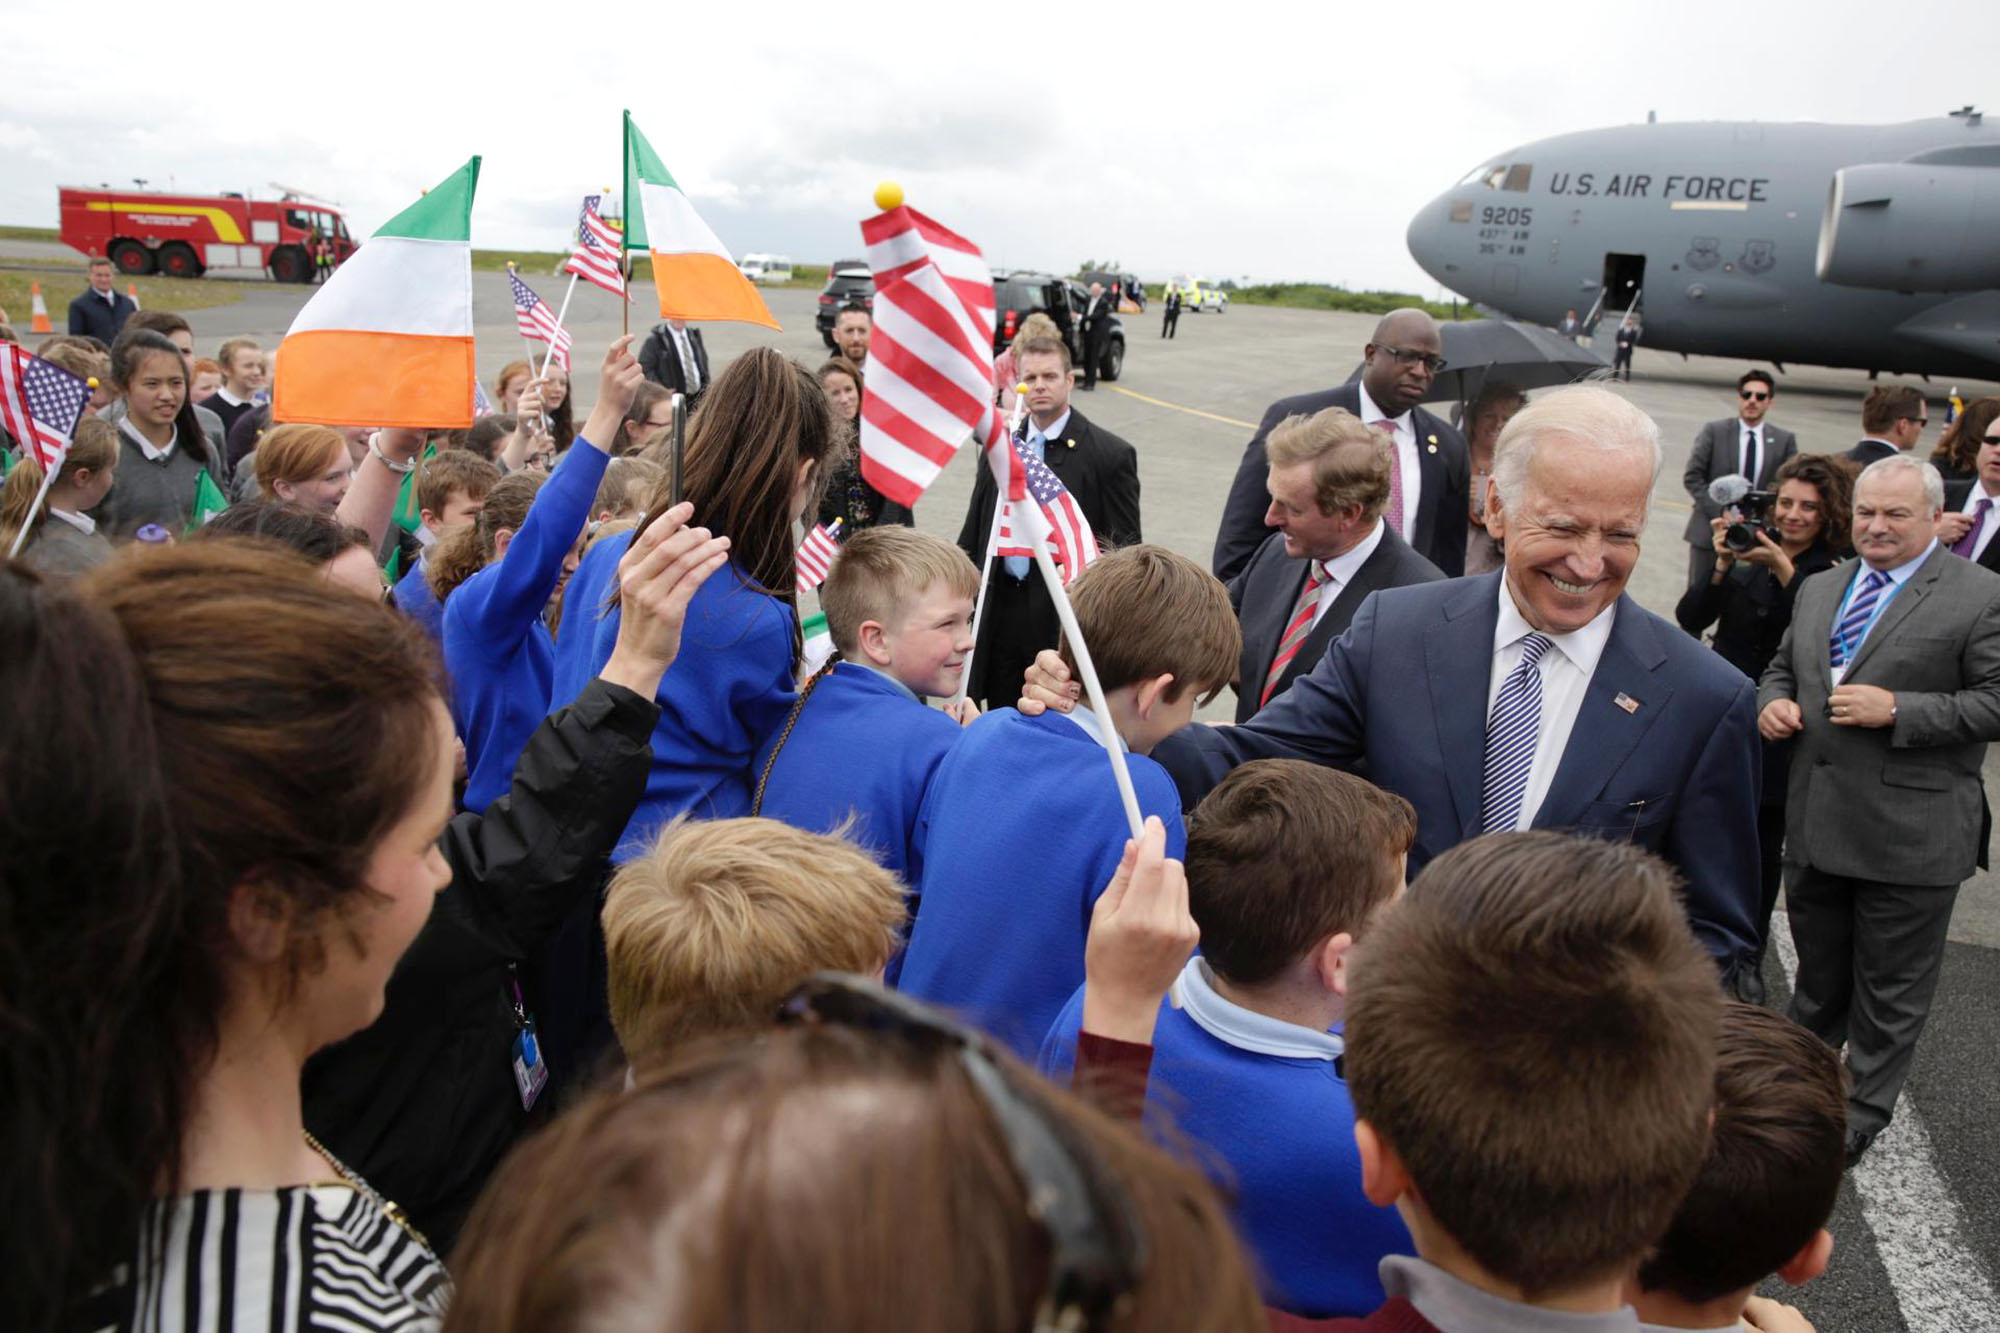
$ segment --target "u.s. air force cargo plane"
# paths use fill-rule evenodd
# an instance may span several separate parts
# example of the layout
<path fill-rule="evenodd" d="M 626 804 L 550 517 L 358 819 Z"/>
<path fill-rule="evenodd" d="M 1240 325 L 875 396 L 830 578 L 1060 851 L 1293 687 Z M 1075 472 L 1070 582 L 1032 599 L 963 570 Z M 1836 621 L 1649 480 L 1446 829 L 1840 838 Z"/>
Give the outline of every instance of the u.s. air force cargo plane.
<path fill-rule="evenodd" d="M 1741 123 L 1642 124 L 1563 135 L 1533 143 L 1488 161 L 1421 210 L 1407 231 L 1411 255 L 1439 282 L 1471 300 L 1521 319 L 1555 326 L 1570 309 L 1607 335 L 1634 306 L 1641 312 L 1644 344 L 1657 349 L 1896 372 L 2000 377 L 2000 133 L 1970 107 L 1943 117 L 1885 126 Z"/>

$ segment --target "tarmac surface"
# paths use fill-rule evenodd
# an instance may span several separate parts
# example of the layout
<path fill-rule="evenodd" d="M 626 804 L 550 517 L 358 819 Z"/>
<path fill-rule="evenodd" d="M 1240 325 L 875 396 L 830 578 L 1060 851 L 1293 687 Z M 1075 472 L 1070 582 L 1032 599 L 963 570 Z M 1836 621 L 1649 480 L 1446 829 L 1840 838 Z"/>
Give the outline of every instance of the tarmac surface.
<path fill-rule="evenodd" d="M 1994 1058 L 2000 1014 L 2000 882 L 1983 873 L 1960 892 L 1940 990 L 1894 1124 L 1847 1180 L 1831 1227 L 1838 1242 L 1828 1274 L 1800 1289 L 1768 1291 L 1798 1305 L 1823 1333 L 2000 1330 L 2000 1062 Z M 1239 306 L 1224 314 L 1183 314 L 1176 340 L 1160 340 L 1158 313 L 1126 317 L 1128 349 L 1122 380 L 1074 397 L 1074 408 L 1138 447 L 1145 536 L 1206 563 L 1223 497 L 1254 426 L 1274 398 L 1341 382 L 1358 363 L 1373 317 Z M 1688 503 L 1679 480 L 1688 449 L 1702 422 L 1734 415 L 1737 362 L 1650 352 L 1641 347 L 1628 393 L 1661 424 L 1667 455 L 1630 593 L 1645 607 L 1670 618 L 1686 577 L 1686 548 L 1680 534 Z M 1859 403 L 1869 383 L 1862 373 L 1797 367 L 1782 373 L 1770 419 L 1799 433 L 1802 451 L 1843 451 L 1859 438 Z M 828 353 L 813 328 L 816 292 L 779 288 L 766 293 L 783 333 L 741 324 L 703 327 L 715 372 L 749 346 L 769 343 L 815 367 Z M 309 290 L 248 282 L 240 304 L 189 312 L 201 348 L 244 334 L 275 346 Z M 577 420 L 587 414 L 603 346 L 620 331 L 618 300 L 580 283 L 567 319 L 576 343 Z M 503 273 L 474 274 L 480 373 L 489 385 L 502 365 L 525 355 Z M 963 520 L 977 461 L 971 450 L 953 462 L 917 509 L 919 526 L 954 538 Z M 1781 928 L 1766 966 L 1774 1004 L 1788 996 L 1789 941 Z M 642 285 L 632 306 L 632 328 L 641 335 L 655 322 L 653 291 Z M 1918 449 L 1927 453 L 1943 420 L 1946 385 L 1932 384 L 1932 429 Z M 553 306 L 560 304 L 564 280 L 549 275 L 522 275 Z M 2000 391 L 2000 385 L 1961 383 L 1965 398 Z"/>

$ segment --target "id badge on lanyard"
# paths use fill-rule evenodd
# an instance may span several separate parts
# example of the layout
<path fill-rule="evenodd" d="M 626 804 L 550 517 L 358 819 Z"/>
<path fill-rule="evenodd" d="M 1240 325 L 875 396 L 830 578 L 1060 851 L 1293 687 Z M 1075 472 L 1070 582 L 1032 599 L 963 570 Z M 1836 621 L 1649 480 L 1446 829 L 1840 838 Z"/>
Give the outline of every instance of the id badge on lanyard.
<path fill-rule="evenodd" d="M 508 969 L 513 1015 L 517 1030 L 512 1044 L 511 1065 L 523 1109 L 531 1110 L 548 1079 L 548 1071 L 539 1042 L 535 1021 L 526 1009 L 516 966 L 510 963 Z"/>

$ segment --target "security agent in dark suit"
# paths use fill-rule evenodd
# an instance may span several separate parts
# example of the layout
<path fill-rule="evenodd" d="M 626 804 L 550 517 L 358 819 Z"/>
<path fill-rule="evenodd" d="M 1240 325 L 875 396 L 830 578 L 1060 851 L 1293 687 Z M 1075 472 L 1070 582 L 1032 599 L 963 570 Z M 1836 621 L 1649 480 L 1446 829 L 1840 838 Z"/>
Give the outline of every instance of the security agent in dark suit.
<path fill-rule="evenodd" d="M 1112 316 L 1116 313 L 1117 299 L 1099 283 L 1091 283 L 1081 322 L 1084 348 L 1081 389 L 1094 390 L 1098 373 L 1107 344 Z"/>
<path fill-rule="evenodd" d="M 1956 554 L 2000 574 L 2000 542 L 1994 539 L 2000 532 L 2000 418 L 1984 429 L 1974 460 L 1976 475 L 1973 479 L 1945 482 L 1945 511 L 1934 530 L 1940 542 Z"/>
<path fill-rule="evenodd" d="M 1092 425 L 1068 405 L 1072 374 L 1068 351 L 1060 339 L 1032 339 L 1016 346 L 1019 380 L 1028 386 L 1028 410 L 1021 432 L 1024 450 L 1036 450 L 1074 498 L 1103 549 L 1141 542 L 1140 487 L 1135 448 L 1122 439 Z M 1022 556 L 994 560 L 979 616 L 979 631 L 967 691 L 970 698 L 1011 705 L 1019 694 L 1024 671 L 1040 649 L 1056 647 L 1061 630 L 1052 599 L 1032 561 Z M 997 490 L 989 469 L 980 467 L 958 543 L 975 563 L 983 565 L 997 506 Z"/>
<path fill-rule="evenodd" d="M 1742 375 L 1737 382 L 1739 409 L 1737 416 L 1706 423 L 1696 437 L 1682 480 L 1693 504 L 1683 534 L 1690 546 L 1689 589 L 1707 584 L 1716 563 L 1711 522 L 1722 510 L 1708 495 L 1710 485 L 1722 476 L 1743 475 L 1755 490 L 1774 491 L 1778 468 L 1797 451 L 1796 435 L 1765 420 L 1775 393 L 1773 376 L 1755 368 Z"/>
<path fill-rule="evenodd" d="M 1463 436 L 1449 424 L 1418 406 L 1441 364 L 1438 324 L 1422 310 L 1402 309 L 1382 317 L 1367 348 L 1360 382 L 1281 400 L 1271 405 L 1245 451 L 1225 504 L 1214 547 L 1212 570 L 1226 582 L 1242 569 L 1264 539 L 1266 436 L 1289 416 L 1313 414 L 1328 407 L 1340 407 L 1361 417 L 1366 425 L 1387 419 L 1396 442 L 1397 470 L 1391 489 L 1402 497 L 1402 506 L 1392 502 L 1386 514 L 1390 527 L 1448 577 L 1463 575 L 1468 526 L 1469 456 Z"/>
<path fill-rule="evenodd" d="M 1419 827 L 1408 872 L 1466 838 L 1490 831 L 1551 828 L 1635 843 L 1659 853 L 1682 873 L 1690 926 L 1728 978 L 1754 953 L 1759 845 L 1756 824 L 1760 763 L 1752 682 L 1692 638 L 1625 597 L 1660 460 L 1657 426 L 1608 389 L 1575 385 L 1546 394 L 1516 416 L 1502 436 L 1486 520 L 1506 552 L 1503 572 L 1379 591 L 1368 597 L 1316 667 L 1246 724 L 1189 727 L 1159 743 L 1152 756 L 1173 774 L 1189 809 L 1237 764 L 1260 758 L 1297 758 L 1366 772 L 1372 782 L 1412 802 Z M 1068 675 L 1053 652 L 1037 660 L 1023 704 L 1071 703 Z"/>
<path fill-rule="evenodd" d="M 1165 295 L 1163 307 L 1162 339 L 1171 339 L 1176 336 L 1177 324 L 1181 312 L 1182 298 L 1178 288 L 1169 287 Z"/>
<path fill-rule="evenodd" d="M 1919 389 L 1904 385 L 1878 385 L 1871 389 L 1864 402 L 1862 412 L 1864 438 L 1844 456 L 1858 470 L 1880 459 L 1913 450 L 1929 420 L 1927 405 Z"/>
<path fill-rule="evenodd" d="M 710 382 L 709 362 L 700 330 L 681 320 L 665 320 L 655 326 L 639 352 L 641 370 L 647 378 L 685 396 L 690 411 Z"/>
<path fill-rule="evenodd" d="M 108 259 L 98 258 L 89 265 L 89 289 L 72 300 L 68 313 L 68 334 L 95 337 L 108 348 L 115 341 L 125 322 L 138 309 L 133 299 L 115 292 L 113 267 Z"/>
<path fill-rule="evenodd" d="M 1243 722 L 1313 669 L 1331 643 L 1346 630 L 1360 604 L 1374 591 L 1443 579 L 1436 567 L 1408 547 L 1381 518 L 1389 496 L 1389 445 L 1384 437 L 1341 408 L 1328 408 L 1310 418 L 1291 418 L 1274 429 L 1268 439 L 1270 507 L 1265 520 L 1276 530 L 1227 587 L 1242 630 L 1243 645 L 1238 674 L 1236 722 Z"/>
<path fill-rule="evenodd" d="M 1854 538 L 1860 559 L 1801 586 L 1789 632 L 1759 684 L 1760 730 L 1768 740 L 1794 739 L 1788 803 L 1786 899 L 1798 963 L 1791 1017 L 1837 1048 L 1845 1042 L 1850 1080 L 1847 1154 L 1851 1165 L 1889 1122 L 1936 988 L 1956 892 L 1982 859 L 1986 825 L 1981 770 L 1988 742 L 2000 738 L 2000 577 L 1948 552 L 1933 536 L 1943 505 L 1942 481 L 1929 463 L 1898 456 L 1869 465 L 1855 487 Z"/>

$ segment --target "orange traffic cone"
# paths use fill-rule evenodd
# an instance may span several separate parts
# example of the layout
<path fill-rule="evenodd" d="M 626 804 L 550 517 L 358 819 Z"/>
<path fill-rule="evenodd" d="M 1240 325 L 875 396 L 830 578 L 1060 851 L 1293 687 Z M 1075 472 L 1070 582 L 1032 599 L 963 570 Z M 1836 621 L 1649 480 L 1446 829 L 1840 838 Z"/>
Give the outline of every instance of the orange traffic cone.
<path fill-rule="evenodd" d="M 133 303 L 135 311 L 143 308 L 137 291 L 135 282 L 128 282 L 128 287 L 127 296 Z"/>
<path fill-rule="evenodd" d="M 33 283 L 31 287 L 32 318 L 31 333 L 46 334 L 53 332 L 47 307 L 38 283 Z"/>

